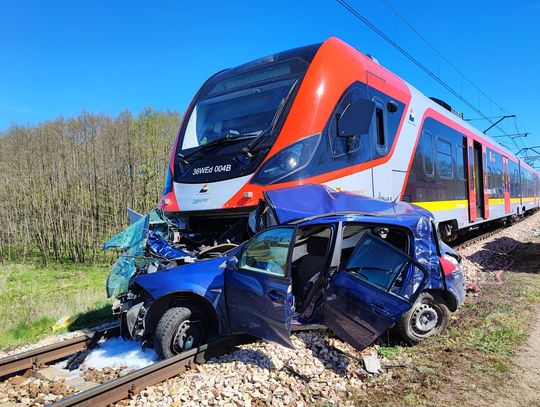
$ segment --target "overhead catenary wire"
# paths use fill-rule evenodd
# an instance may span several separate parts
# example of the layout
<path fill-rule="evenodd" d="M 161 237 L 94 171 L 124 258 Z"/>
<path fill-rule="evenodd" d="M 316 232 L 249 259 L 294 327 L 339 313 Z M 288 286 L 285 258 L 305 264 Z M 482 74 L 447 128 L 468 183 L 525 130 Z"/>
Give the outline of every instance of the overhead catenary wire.
<path fill-rule="evenodd" d="M 382 30 L 373 23 L 353 7 L 345 0 L 335 0 L 350 13 L 392 46 L 419 68 L 467 106 L 484 120 L 493 125 L 493 117 L 485 114 L 476 106 L 462 95 L 462 89 L 460 93 L 442 79 L 439 74 L 436 74 L 429 68 L 402 47 Z M 482 95 L 490 101 L 490 114 L 492 105 L 498 107 L 501 112 L 508 112 L 492 99 L 447 58 L 430 42 L 403 17 L 391 4 L 388 0 L 382 0 L 389 9 L 405 24 L 424 42 L 437 54 L 439 64 L 439 58 L 443 60 L 460 75 L 462 83 L 461 88 L 463 88 L 463 80 L 467 81 L 477 90 L 479 97 Z M 497 125 L 495 127 L 503 133 L 507 133 Z M 512 140 L 515 147 L 519 149 L 516 140 Z"/>
<path fill-rule="evenodd" d="M 389 9 L 406 25 L 427 45 L 442 59 L 460 75 L 462 79 L 466 80 L 469 83 L 481 94 L 489 100 L 493 104 L 503 111 L 507 111 L 501 105 L 497 103 L 489 96 L 485 92 L 480 89 L 478 85 L 469 78 L 455 65 L 444 55 L 428 40 L 406 20 L 392 4 L 389 0 L 382 0 Z M 484 120 L 489 118 L 483 117 Z"/>

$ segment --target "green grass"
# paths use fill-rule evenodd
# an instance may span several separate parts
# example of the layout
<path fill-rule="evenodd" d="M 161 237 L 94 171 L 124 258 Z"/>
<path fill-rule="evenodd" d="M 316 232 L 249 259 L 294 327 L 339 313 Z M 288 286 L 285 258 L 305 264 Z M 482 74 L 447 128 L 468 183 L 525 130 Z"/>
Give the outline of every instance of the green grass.
<path fill-rule="evenodd" d="M 389 360 L 397 359 L 398 355 L 402 352 L 402 347 L 400 346 L 380 346 L 377 350 L 378 353 L 383 357 Z"/>
<path fill-rule="evenodd" d="M 53 327 L 60 318 L 69 317 L 72 322 L 69 326 L 56 331 L 64 331 L 68 329 L 78 329 L 98 324 L 110 318 L 110 305 L 106 298 L 105 281 L 111 266 L 105 265 L 95 265 L 55 264 L 44 268 L 33 264 L 13 263 L 0 266 L 0 349 L 16 345 L 33 342 L 54 332 Z"/>
<path fill-rule="evenodd" d="M 528 335 L 528 326 L 530 322 L 529 308 L 540 303 L 540 277 L 535 275 L 507 273 L 505 277 L 506 281 L 503 285 L 485 287 L 478 298 L 470 298 L 457 315 L 456 321 L 448 326 L 447 331 L 443 337 L 446 345 L 452 347 L 459 346 L 488 352 L 502 357 L 514 355 L 517 349 L 526 339 Z"/>
<path fill-rule="evenodd" d="M 504 275 L 505 284 L 485 286 L 477 297 L 468 297 L 467 302 L 455 315 L 444 334 L 432 338 L 416 346 L 381 346 L 378 350 L 379 354 L 390 360 L 396 359 L 399 365 L 406 357 L 411 358 L 412 364 L 404 368 L 393 370 L 391 389 L 375 386 L 370 392 L 367 399 L 359 397 L 358 405 L 386 406 L 400 405 L 431 406 L 436 398 L 443 405 L 473 405 L 478 388 L 490 389 L 499 387 L 507 378 L 510 370 L 513 366 L 513 358 L 527 338 L 531 321 L 531 313 L 538 309 L 540 302 L 540 274 L 512 272 Z"/>

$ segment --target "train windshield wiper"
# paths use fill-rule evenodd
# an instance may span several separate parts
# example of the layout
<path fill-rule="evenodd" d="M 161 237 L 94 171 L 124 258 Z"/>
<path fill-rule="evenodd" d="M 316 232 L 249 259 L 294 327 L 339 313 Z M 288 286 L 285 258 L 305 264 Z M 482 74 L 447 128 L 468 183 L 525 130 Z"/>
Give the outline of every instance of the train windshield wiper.
<path fill-rule="evenodd" d="M 177 155 L 183 162 L 188 163 L 188 159 L 210 148 L 218 145 L 243 139 L 258 137 L 261 132 L 256 132 L 246 133 L 242 134 L 234 130 L 230 130 L 221 137 L 211 141 L 210 143 L 200 145 L 196 150 L 192 152 L 187 154 L 177 153 Z"/>
<path fill-rule="evenodd" d="M 293 91 L 296 87 L 298 83 L 298 79 L 291 87 L 287 95 L 281 100 L 279 105 L 269 126 L 261 132 L 260 132 L 259 136 L 242 149 L 242 154 L 250 159 L 253 158 L 254 154 L 262 144 L 263 141 L 270 135 L 271 135 L 282 112 Z"/>

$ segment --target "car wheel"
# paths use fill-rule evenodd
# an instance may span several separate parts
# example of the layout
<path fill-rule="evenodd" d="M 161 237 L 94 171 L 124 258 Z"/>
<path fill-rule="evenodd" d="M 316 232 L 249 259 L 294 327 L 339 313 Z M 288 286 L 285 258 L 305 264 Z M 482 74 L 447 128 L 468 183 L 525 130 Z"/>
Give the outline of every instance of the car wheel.
<path fill-rule="evenodd" d="M 158 322 L 154 336 L 153 344 L 158 356 L 162 359 L 166 359 L 183 352 L 199 346 L 205 338 L 205 331 L 203 323 L 200 319 L 196 318 L 190 309 L 186 307 L 175 307 L 166 311 Z"/>
<path fill-rule="evenodd" d="M 449 320 L 450 313 L 443 299 L 436 295 L 425 292 L 420 294 L 416 301 L 409 311 L 404 314 L 397 323 L 396 326 L 398 332 L 402 338 L 411 343 L 418 343 L 434 335 L 441 333 L 445 330 Z"/>

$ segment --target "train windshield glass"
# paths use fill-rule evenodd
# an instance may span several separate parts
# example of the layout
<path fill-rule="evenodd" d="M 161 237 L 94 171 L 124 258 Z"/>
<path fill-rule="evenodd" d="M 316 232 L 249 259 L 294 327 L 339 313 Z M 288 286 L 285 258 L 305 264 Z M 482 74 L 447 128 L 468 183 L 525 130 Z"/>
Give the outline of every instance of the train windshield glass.
<path fill-rule="evenodd" d="M 212 143 L 224 138 L 249 138 L 256 137 L 266 131 L 270 130 L 289 93 L 296 82 L 296 77 L 277 81 L 266 81 L 255 86 L 234 86 L 229 80 L 225 83 L 219 83 L 215 88 L 227 90 L 212 92 L 209 95 L 216 94 L 216 96 L 203 99 L 196 103 L 189 117 L 186 128 L 182 145 L 182 150 L 193 148 Z M 243 78 L 230 78 L 242 83 Z M 232 86 L 231 90 L 227 89 Z"/>
<path fill-rule="evenodd" d="M 291 101 L 320 44 L 308 46 L 286 51 L 261 58 L 240 66 L 220 72 L 208 80 L 200 90 L 187 114 L 186 121 L 181 129 L 177 152 L 193 149 L 197 149 L 209 144 L 218 144 L 225 141 L 253 138 L 277 133 L 277 129 L 281 124 L 280 118 L 285 117 Z"/>

